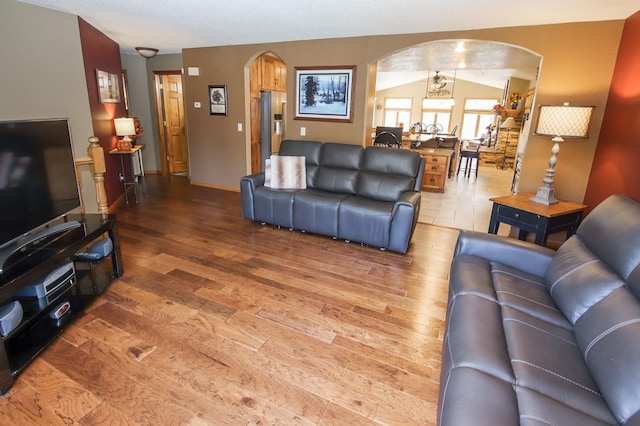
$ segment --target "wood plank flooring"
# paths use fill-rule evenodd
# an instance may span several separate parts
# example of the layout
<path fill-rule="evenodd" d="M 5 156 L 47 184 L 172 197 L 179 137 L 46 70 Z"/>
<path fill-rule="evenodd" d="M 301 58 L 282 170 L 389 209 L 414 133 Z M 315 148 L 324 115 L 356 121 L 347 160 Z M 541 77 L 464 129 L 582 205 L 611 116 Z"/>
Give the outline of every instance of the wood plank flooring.
<path fill-rule="evenodd" d="M 449 267 L 458 231 L 419 223 L 407 256 L 320 236 L 264 226 L 241 218 L 239 194 L 189 185 L 185 177 L 146 176 L 147 194 L 137 205 L 121 206 L 117 212 L 124 264 L 124 277 L 113 282 L 104 294 L 38 358 L 20 374 L 11 390 L 0 399 L 0 423 L 16 425 L 103 425 L 265 425 L 284 424 L 317 425 L 435 425 Z"/>

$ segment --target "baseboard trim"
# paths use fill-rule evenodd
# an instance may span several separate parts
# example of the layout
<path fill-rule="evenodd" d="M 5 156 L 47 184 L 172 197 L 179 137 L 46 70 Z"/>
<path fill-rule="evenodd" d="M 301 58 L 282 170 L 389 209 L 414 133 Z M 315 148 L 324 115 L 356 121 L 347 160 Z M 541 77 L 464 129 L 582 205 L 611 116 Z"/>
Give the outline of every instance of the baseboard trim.
<path fill-rule="evenodd" d="M 228 187 L 219 185 L 209 184 L 209 183 L 194 181 L 190 181 L 191 184 L 196 186 L 200 186 L 209 188 L 222 190 L 232 192 L 240 192 L 240 191 L 239 187 Z"/>

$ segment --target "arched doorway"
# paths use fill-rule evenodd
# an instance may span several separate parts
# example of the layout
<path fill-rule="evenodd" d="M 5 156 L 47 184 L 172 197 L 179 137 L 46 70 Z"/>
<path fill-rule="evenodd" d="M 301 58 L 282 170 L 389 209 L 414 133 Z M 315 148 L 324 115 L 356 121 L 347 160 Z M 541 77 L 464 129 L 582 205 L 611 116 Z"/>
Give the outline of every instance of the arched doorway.
<path fill-rule="evenodd" d="M 500 195 L 508 195 L 518 182 L 519 160 L 524 152 L 531 124 L 530 118 L 542 56 L 523 48 L 498 42 L 475 40 L 438 40 L 408 47 L 385 56 L 372 64 L 375 71 L 375 96 L 371 113 L 372 126 L 396 126 L 402 121 L 407 132 L 413 123 L 441 124 L 445 132 L 457 131 L 456 135 L 462 139 L 476 139 L 487 125 L 483 119 L 496 126 L 493 142 L 493 152 L 487 149 L 484 160 L 485 174 L 482 167 L 478 175 L 456 174 L 458 161 L 451 162 L 455 173 L 448 179 L 443 193 L 425 193 L 422 212 L 430 216 L 425 222 L 467 229 L 486 229 L 484 224 L 473 224 L 480 210 L 490 210 L 490 196 L 481 191 L 494 184 L 486 181 L 499 175 Z M 469 107 L 469 100 L 492 99 L 505 107 L 504 116 L 495 116 L 492 112 L 493 101 L 485 111 Z M 514 92 L 519 93 L 522 98 L 513 111 L 508 99 Z M 499 128 L 511 114 L 517 121 L 517 127 Z M 441 84 L 429 86 L 436 75 L 443 78 Z M 502 170 L 495 168 L 506 156 L 508 160 Z M 482 199 L 483 207 L 472 206 L 476 199 Z M 436 106 L 424 100 L 439 99 Z M 435 208 L 433 200 L 442 201 L 439 208 Z M 436 91 L 446 84 L 448 90 Z M 458 226 L 466 221 L 470 226 Z M 390 98 L 396 106 L 387 103 Z M 402 104 L 403 100 L 407 101 L 403 110 Z"/>
<path fill-rule="evenodd" d="M 284 135 L 286 124 L 286 85 L 287 73 L 286 64 L 275 54 L 271 52 L 265 52 L 256 58 L 249 67 L 250 107 L 250 139 L 251 173 L 256 173 L 263 170 L 263 159 L 273 152 L 277 152 L 280 142 Z"/>

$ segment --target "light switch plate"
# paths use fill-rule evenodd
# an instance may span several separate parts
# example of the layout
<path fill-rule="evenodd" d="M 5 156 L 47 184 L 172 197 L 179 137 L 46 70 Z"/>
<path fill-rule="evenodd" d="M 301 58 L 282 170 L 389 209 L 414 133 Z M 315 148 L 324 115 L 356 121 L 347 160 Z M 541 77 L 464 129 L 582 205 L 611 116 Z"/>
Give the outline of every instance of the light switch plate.
<path fill-rule="evenodd" d="M 302 136 L 306 136 L 306 127 L 301 127 L 300 130 L 300 135 Z"/>
<path fill-rule="evenodd" d="M 238 123 L 237 126 L 237 128 L 238 132 L 242 132 L 243 127 L 242 123 Z"/>

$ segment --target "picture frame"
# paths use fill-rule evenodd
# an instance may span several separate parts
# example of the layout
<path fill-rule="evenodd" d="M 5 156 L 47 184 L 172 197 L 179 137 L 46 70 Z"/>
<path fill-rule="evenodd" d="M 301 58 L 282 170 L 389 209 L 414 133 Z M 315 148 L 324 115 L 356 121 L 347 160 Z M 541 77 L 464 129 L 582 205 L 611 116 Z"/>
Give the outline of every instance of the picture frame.
<path fill-rule="evenodd" d="M 120 76 L 117 74 L 96 69 L 96 76 L 100 103 L 120 103 L 121 99 L 119 82 Z"/>
<path fill-rule="evenodd" d="M 294 119 L 339 122 L 353 122 L 356 66 L 343 66 L 337 67 L 324 66 L 320 67 L 295 67 L 296 85 L 296 103 Z"/>
<path fill-rule="evenodd" d="M 209 85 L 208 88 L 209 99 L 210 109 L 210 115 L 228 115 L 227 94 L 227 85 Z"/>

